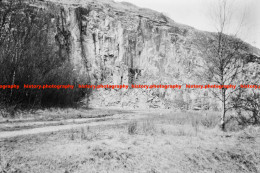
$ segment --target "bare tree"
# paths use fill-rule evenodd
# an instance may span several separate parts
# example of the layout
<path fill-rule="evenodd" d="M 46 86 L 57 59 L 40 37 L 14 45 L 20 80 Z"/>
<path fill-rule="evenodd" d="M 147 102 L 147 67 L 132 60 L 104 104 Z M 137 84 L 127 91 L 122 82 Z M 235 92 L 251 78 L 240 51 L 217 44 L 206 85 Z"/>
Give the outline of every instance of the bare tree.
<path fill-rule="evenodd" d="M 218 4 L 213 12 L 211 17 L 215 24 L 215 28 L 217 33 L 211 33 L 212 37 L 206 40 L 203 38 L 199 41 L 202 46 L 202 52 L 204 57 L 205 63 L 204 67 L 204 72 L 203 76 L 206 81 L 212 84 L 215 84 L 223 86 L 226 85 L 235 84 L 239 80 L 238 77 L 242 71 L 243 67 L 243 63 L 242 59 L 245 52 L 247 48 L 246 44 L 237 37 L 238 32 L 243 23 L 243 16 L 241 22 L 234 34 L 231 36 L 229 32 L 229 26 L 231 22 L 232 14 L 231 9 L 226 0 L 219 0 Z M 231 96 L 236 90 L 227 89 L 223 87 L 222 89 L 213 89 L 211 90 L 214 96 L 220 100 L 222 104 L 221 125 L 221 130 L 225 131 L 226 118 L 226 114 L 229 109 L 231 109 L 229 102 Z"/>

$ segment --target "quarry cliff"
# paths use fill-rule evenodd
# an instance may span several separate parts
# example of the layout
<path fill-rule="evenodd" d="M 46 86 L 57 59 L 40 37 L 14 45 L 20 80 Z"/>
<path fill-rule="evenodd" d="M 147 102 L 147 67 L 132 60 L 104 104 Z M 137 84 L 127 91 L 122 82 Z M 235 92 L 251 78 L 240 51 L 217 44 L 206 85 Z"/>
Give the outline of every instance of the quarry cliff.
<path fill-rule="evenodd" d="M 48 0 L 42 1 L 32 0 L 27 2 L 27 4 L 36 10 L 43 10 L 50 14 L 51 18 L 49 26 L 49 40 L 59 54 L 72 63 L 74 70 L 81 77 L 86 78 L 89 84 L 109 84 L 118 85 L 145 84 L 149 85 L 156 84 L 178 84 L 180 85 L 204 83 L 201 79 L 196 76 L 197 72 L 202 70 L 203 62 L 203 56 L 200 50 L 202 46 L 195 43 L 198 38 L 204 38 L 206 42 L 214 37 L 214 33 L 205 32 L 199 31 L 194 28 L 174 22 L 173 20 L 161 13 L 152 10 L 140 8 L 134 5 L 123 2 L 122 3 L 111 1 L 70 1 Z M 218 107 L 213 100 L 207 97 L 207 91 L 170 89 L 118 89 L 102 89 L 98 90 L 92 90 L 89 95 L 83 102 L 91 107 L 114 106 L 137 108 L 164 108 L 179 107 L 189 109 L 197 106 L 202 107 Z M 248 45 L 248 50 L 244 52 L 255 57 L 259 54 L 258 50 Z"/>

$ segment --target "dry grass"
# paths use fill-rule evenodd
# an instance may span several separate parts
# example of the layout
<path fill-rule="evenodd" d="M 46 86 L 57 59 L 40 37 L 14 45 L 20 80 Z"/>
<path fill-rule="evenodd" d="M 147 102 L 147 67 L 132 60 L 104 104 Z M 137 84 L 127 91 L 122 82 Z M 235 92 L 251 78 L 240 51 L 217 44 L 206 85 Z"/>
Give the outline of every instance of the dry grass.
<path fill-rule="evenodd" d="M 149 119 L 145 119 L 147 120 L 140 120 L 139 122 L 135 120 L 130 122 L 127 124 L 128 134 L 132 135 L 137 134 L 152 135 L 156 133 L 157 131 L 157 129 L 153 120 Z"/>
<path fill-rule="evenodd" d="M 172 114 L 168 113 L 160 116 L 152 115 L 146 119 L 138 120 L 133 120 L 126 124 L 120 124 L 98 127 L 87 127 L 37 136 L 28 136 L 6 140 L 0 142 L 0 151 L 4 151 L 4 163 L 1 159 L 1 168 L 7 170 L 8 168 L 22 172 L 36 172 L 43 173 L 54 172 L 69 173 L 73 172 L 82 173 L 89 172 L 93 173 L 106 172 L 116 172 L 120 173 L 125 172 L 185 172 L 189 173 L 210 172 L 227 172 L 231 173 L 246 172 L 256 173 L 260 171 L 260 128 L 255 127 L 251 127 L 239 132 L 225 133 L 220 132 L 211 122 L 204 124 L 205 118 L 199 117 L 199 113 L 181 113 Z"/>
<path fill-rule="evenodd" d="M 93 130 L 88 126 L 84 127 L 82 127 L 78 129 L 73 128 L 71 129 L 70 129 L 69 133 L 68 137 L 69 135 L 69 140 L 80 140 L 93 141 L 98 139 L 100 134 L 99 135 L 99 131 L 97 129 Z"/>
<path fill-rule="evenodd" d="M 21 171 L 18 166 L 18 165 L 12 163 L 12 158 L 8 158 L 7 155 L 8 154 L 3 151 L 0 151 L 0 173 L 20 173 Z"/>

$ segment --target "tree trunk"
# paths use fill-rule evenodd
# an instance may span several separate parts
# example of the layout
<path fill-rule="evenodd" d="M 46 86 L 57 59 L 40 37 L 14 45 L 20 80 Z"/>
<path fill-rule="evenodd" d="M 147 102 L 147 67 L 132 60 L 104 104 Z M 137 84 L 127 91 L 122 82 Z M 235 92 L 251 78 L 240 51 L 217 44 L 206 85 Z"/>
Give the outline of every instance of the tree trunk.
<path fill-rule="evenodd" d="M 15 82 L 15 78 L 16 74 L 14 70 L 12 77 L 12 84 L 13 86 Z M 11 100 L 13 92 L 13 89 L 11 87 L 10 100 Z"/>
<path fill-rule="evenodd" d="M 223 87 L 222 92 L 222 108 L 221 123 L 221 130 L 224 131 L 225 131 L 225 122 L 226 108 L 226 99 L 225 94 L 225 90 Z"/>

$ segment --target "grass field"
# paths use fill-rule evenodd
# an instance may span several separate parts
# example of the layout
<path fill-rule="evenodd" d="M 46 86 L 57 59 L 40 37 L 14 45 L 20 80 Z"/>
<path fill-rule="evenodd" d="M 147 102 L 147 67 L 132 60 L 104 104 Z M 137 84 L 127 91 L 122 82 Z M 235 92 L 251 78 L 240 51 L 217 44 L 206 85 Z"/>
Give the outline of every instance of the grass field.
<path fill-rule="evenodd" d="M 73 128 L 61 131 L 34 135 L 28 135 L 12 138 L 0 139 L 0 155 L 0 173 L 11 172 L 29 172 L 50 173 L 48 172 L 67 173 L 76 172 L 80 173 L 119 172 L 117 173 L 128 172 L 161 173 L 212 172 L 217 173 L 260 172 L 260 127 L 248 127 L 242 130 L 222 133 L 217 127 L 218 119 L 218 113 L 184 112 L 147 112 L 145 118 L 137 119 L 133 118 L 125 123 L 108 125 L 93 126 L 93 127 L 87 125 L 79 128 Z"/>

